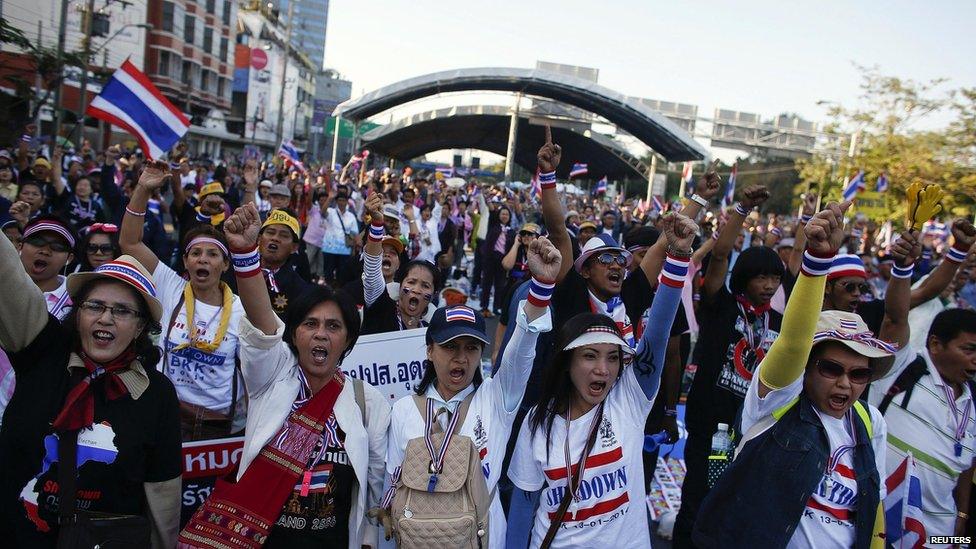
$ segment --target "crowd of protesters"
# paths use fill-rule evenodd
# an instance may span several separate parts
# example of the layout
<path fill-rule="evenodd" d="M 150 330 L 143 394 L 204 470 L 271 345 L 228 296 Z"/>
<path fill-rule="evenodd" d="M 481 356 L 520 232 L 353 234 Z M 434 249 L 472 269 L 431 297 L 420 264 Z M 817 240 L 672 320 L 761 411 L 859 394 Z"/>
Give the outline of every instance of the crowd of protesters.
<path fill-rule="evenodd" d="M 727 210 L 716 205 L 724 184 L 711 164 L 683 200 L 662 208 L 635 197 L 569 194 L 555 177 L 566 168 L 548 132 L 538 155 L 537 186 L 522 188 L 369 165 L 365 154 L 333 168 L 247 160 L 217 163 L 190 158 L 181 144 L 163 162 L 117 146 L 33 149 L 29 138 L 0 153 L 0 275 L 5 296 L 0 301 L 0 469 L 0 536 L 17 547 L 49 547 L 125 533 L 134 545 L 161 547 L 379 547 L 381 536 L 407 547 L 632 547 L 653 545 L 645 501 L 657 462 L 657 451 L 645 451 L 646 436 L 663 433 L 670 444 L 679 440 L 678 405 L 685 398 L 686 472 L 673 533 L 675 547 L 865 547 L 882 542 L 888 481 L 910 455 L 920 488 L 919 521 L 927 535 L 962 535 L 969 530 L 976 440 L 976 229 L 967 219 L 926 220 L 920 231 L 869 221 L 849 202 L 823 204 L 807 193 L 796 215 L 763 210 L 770 193 L 761 185 L 747 185 Z M 362 335 L 424 329 L 427 361 L 415 394 L 394 402 L 340 368 Z M 230 436 L 245 437 L 239 464 L 188 522 L 181 524 L 181 444 Z M 728 448 L 716 452 L 716 434 L 729 431 Z"/>

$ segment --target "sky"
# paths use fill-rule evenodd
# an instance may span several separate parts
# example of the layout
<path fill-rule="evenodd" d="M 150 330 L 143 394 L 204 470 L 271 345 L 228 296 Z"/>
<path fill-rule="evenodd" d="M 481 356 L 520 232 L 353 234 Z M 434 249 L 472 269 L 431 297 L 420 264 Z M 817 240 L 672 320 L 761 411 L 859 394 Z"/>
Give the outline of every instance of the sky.
<path fill-rule="evenodd" d="M 607 0 L 597 1 L 502 0 L 449 2 L 442 0 L 331 0 L 324 63 L 353 82 L 353 96 L 413 76 L 455 68 L 501 66 L 531 68 L 540 60 L 599 68 L 599 83 L 624 94 L 699 105 L 699 116 L 711 117 L 717 107 L 756 113 L 769 117 L 787 111 L 818 122 L 825 121 L 825 108 L 816 104 L 822 99 L 852 106 L 858 103 L 860 76 L 855 64 L 877 66 L 883 74 L 922 81 L 943 77 L 951 88 L 976 87 L 976 38 L 971 31 L 976 13 L 975 1 L 770 1 L 697 1 Z"/>

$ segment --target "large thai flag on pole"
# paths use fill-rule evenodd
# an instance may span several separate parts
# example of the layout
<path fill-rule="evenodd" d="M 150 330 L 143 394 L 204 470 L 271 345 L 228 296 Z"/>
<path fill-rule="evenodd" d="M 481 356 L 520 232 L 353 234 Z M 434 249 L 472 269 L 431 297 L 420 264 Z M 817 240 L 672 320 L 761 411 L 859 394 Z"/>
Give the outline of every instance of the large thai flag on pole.
<path fill-rule="evenodd" d="M 588 173 L 588 165 L 585 163 L 574 163 L 569 174 L 569 178 L 576 176 L 584 175 Z"/>
<path fill-rule="evenodd" d="M 191 123 L 184 114 L 165 98 L 143 73 L 136 68 L 130 61 L 126 60 L 105 85 L 100 93 L 87 108 L 86 115 L 102 120 L 122 128 L 134 136 L 149 159 L 156 159 L 167 153 L 187 132 Z"/>
<path fill-rule="evenodd" d="M 721 204 L 723 210 L 732 204 L 734 195 L 737 175 L 737 164 L 734 164 L 727 181 L 725 193 L 723 196 Z"/>
<path fill-rule="evenodd" d="M 299 152 L 291 140 L 286 140 L 281 143 L 278 152 L 279 156 L 285 160 L 289 164 L 293 165 L 303 173 L 307 172 L 306 171 Z"/>
<path fill-rule="evenodd" d="M 848 182 L 843 191 L 843 200 L 845 201 L 853 199 L 858 193 L 866 188 L 865 181 L 865 175 L 863 170 L 859 170 L 859 172 L 852 178 Z"/>
<path fill-rule="evenodd" d="M 652 211 L 660 214 L 664 212 L 665 206 L 660 196 L 656 195 L 653 195 L 652 200 Z"/>
<path fill-rule="evenodd" d="M 921 504 L 922 500 L 920 482 L 915 471 L 915 461 L 910 453 L 886 479 L 887 495 L 884 500 L 886 531 L 885 543 L 897 548 L 906 548 L 921 549 L 927 540 L 926 532 L 922 520 L 922 513 Z"/>

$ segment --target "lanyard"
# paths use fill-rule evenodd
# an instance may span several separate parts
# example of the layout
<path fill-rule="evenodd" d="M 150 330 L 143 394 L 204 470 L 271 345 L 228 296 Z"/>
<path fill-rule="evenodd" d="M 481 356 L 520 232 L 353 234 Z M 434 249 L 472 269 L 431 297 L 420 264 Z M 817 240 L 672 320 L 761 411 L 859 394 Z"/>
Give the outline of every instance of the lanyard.
<path fill-rule="evenodd" d="M 280 291 L 275 278 L 275 274 L 277 273 L 280 268 L 276 269 L 262 269 L 266 275 L 269 286 L 272 291 L 276 293 L 280 293 Z"/>
<path fill-rule="evenodd" d="M 953 391 L 944 380 L 942 387 L 946 397 L 948 407 L 952 418 L 951 422 L 955 423 L 954 434 L 955 441 L 954 446 L 954 452 L 956 457 L 961 457 L 962 453 L 962 441 L 965 436 L 967 426 L 970 420 L 972 410 L 973 406 L 970 405 L 972 401 L 972 394 L 969 401 L 964 406 L 964 410 L 960 411 L 956 406 Z"/>
<path fill-rule="evenodd" d="M 833 483 L 832 475 L 843 457 L 847 454 L 853 452 L 857 443 L 857 437 L 850 410 L 845 415 L 845 427 L 855 443 L 851 445 L 841 445 L 832 452 L 829 458 L 825 469 L 824 478 L 825 487 L 828 492 L 831 488 Z"/>
<path fill-rule="evenodd" d="M 77 196 L 72 196 L 75 207 L 75 211 L 80 218 L 85 219 L 94 218 L 93 212 L 94 204 L 94 199 L 89 199 L 87 208 L 83 208 Z"/>
<path fill-rule="evenodd" d="M 753 322 L 749 320 L 748 314 L 742 304 L 737 302 L 737 305 L 744 321 L 744 327 L 748 344 L 753 350 L 760 350 L 769 328 L 769 313 L 765 312 L 755 315 L 757 320 L 761 320 L 763 325 L 762 331 L 760 332 L 758 342 L 756 339 L 756 335 L 753 330 Z"/>
<path fill-rule="evenodd" d="M 572 474 L 572 465 L 570 459 L 570 450 L 569 445 L 571 430 L 571 424 L 570 415 L 571 409 L 567 409 L 565 417 L 566 425 L 566 437 L 564 443 L 564 456 L 567 474 L 567 489 L 571 491 L 574 501 L 579 502 L 580 500 L 577 490 L 585 471 L 588 443 L 592 436 L 594 431 L 598 426 L 603 415 L 603 410 L 604 404 L 602 401 L 590 425 L 578 466 L 578 475 L 574 478 Z"/>
<path fill-rule="evenodd" d="M 433 440 L 433 427 L 436 422 L 439 411 L 435 411 L 435 403 L 433 399 L 427 398 L 426 403 L 425 434 L 424 436 L 425 442 L 431 461 L 429 470 L 430 476 L 427 491 L 433 493 L 438 480 L 438 476 L 441 472 L 443 467 L 443 463 L 451 440 L 458 425 L 457 425 L 461 414 L 457 413 L 457 409 L 451 416 L 444 434 L 440 449 L 436 451 Z M 446 410 L 446 408 L 442 408 L 439 410 Z"/>

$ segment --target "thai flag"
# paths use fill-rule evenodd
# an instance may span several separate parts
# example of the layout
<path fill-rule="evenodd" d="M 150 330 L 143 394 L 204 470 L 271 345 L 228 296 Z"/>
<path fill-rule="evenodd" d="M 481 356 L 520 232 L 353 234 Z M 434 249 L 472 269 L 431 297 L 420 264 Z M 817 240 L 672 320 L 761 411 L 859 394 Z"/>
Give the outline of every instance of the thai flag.
<path fill-rule="evenodd" d="M 857 322 L 853 320 L 841 319 L 839 322 L 841 328 L 851 331 L 857 330 L 858 326 Z"/>
<path fill-rule="evenodd" d="M 137 69 L 130 61 L 126 60 L 105 85 L 100 93 L 91 103 L 86 110 L 86 115 L 105 121 L 122 128 L 134 136 L 147 157 L 154 159 L 166 154 L 189 130 L 190 122 L 186 116 L 163 96 L 144 74 Z"/>
<path fill-rule="evenodd" d="M 916 474 L 914 459 L 910 453 L 886 479 L 887 495 L 884 500 L 886 531 L 885 543 L 897 548 L 922 548 L 927 539 L 925 528 L 922 522 L 922 513 L 921 504 L 922 500 L 920 482 Z"/>
<path fill-rule="evenodd" d="M 445 168 L 439 167 L 434 169 L 445 177 L 453 177 L 455 172 L 453 167 L 449 167 Z"/>
<path fill-rule="evenodd" d="M 608 184 L 606 176 L 602 177 L 596 184 L 594 191 L 595 195 L 605 194 L 607 191 Z"/>
<path fill-rule="evenodd" d="M 952 231 L 947 224 L 934 220 L 929 220 L 924 223 L 921 231 L 923 236 L 930 234 L 934 236 L 937 240 L 943 241 L 947 240 Z"/>
<path fill-rule="evenodd" d="M 542 196 L 542 190 L 541 185 L 538 179 L 538 172 L 534 175 L 531 181 L 531 196 L 534 201 L 540 201 Z"/>
<path fill-rule="evenodd" d="M 659 213 L 663 213 L 665 208 L 665 207 L 661 199 L 657 194 L 652 197 L 652 211 Z"/>
<path fill-rule="evenodd" d="M 278 151 L 279 156 L 285 160 L 289 164 L 293 165 L 299 169 L 303 173 L 307 172 L 301 160 L 300 154 L 290 139 L 282 142 Z"/>
<path fill-rule="evenodd" d="M 886 173 L 882 172 L 879 176 L 876 183 L 876 192 L 885 192 L 888 190 L 889 182 Z"/>
<path fill-rule="evenodd" d="M 465 321 L 473 323 L 476 323 L 476 318 L 473 309 L 466 306 L 457 306 L 446 309 L 445 314 L 445 320 L 448 322 L 461 321 Z"/>
<path fill-rule="evenodd" d="M 726 190 L 721 203 L 723 210 L 732 204 L 735 188 L 737 173 L 737 164 L 734 164 L 727 181 Z"/>
<path fill-rule="evenodd" d="M 683 167 L 681 179 L 685 182 L 686 194 L 690 194 L 694 192 L 695 188 L 695 184 L 693 178 L 693 168 L 691 162 L 685 162 Z"/>
<path fill-rule="evenodd" d="M 848 182 L 843 191 L 843 200 L 845 201 L 853 199 L 858 193 L 866 188 L 864 176 L 865 175 L 863 170 L 859 170 L 859 172 L 852 178 Z"/>
<path fill-rule="evenodd" d="M 576 176 L 584 175 L 588 173 L 588 165 L 585 163 L 574 163 L 570 171 L 569 176 L 570 178 Z"/>

